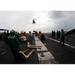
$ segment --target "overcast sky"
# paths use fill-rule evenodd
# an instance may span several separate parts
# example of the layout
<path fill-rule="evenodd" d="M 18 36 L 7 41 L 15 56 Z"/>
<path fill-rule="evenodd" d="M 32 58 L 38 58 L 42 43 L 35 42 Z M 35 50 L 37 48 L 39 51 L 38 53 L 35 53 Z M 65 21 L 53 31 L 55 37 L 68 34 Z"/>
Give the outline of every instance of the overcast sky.
<path fill-rule="evenodd" d="M 0 28 L 7 29 L 11 29 L 9 30 L 13 29 L 19 31 L 31 31 L 36 30 L 45 32 L 49 32 L 53 30 L 57 30 L 58 29 L 59 30 L 63 28 L 65 31 L 70 30 L 74 28 L 75 28 L 75 11 L 0 11 Z M 36 22 L 34 25 L 32 22 L 32 21 L 34 18 Z"/>

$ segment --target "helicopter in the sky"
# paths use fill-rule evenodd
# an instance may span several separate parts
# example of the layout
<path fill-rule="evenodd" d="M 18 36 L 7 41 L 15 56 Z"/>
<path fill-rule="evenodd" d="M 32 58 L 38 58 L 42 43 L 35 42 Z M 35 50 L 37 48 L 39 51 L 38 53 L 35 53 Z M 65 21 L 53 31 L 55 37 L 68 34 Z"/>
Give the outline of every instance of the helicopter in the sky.
<path fill-rule="evenodd" d="M 32 22 L 34 25 L 36 23 L 34 18 Z"/>
<path fill-rule="evenodd" d="M 38 18 L 34 18 L 32 21 L 33 24 L 35 24 L 38 20 L 40 18 L 36 17 Z"/>

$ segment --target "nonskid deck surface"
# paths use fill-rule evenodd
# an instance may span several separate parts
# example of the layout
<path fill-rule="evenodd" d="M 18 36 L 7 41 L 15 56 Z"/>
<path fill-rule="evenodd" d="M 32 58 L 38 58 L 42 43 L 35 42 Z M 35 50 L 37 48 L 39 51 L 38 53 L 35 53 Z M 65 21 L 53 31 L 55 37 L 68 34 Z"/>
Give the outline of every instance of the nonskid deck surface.
<path fill-rule="evenodd" d="M 59 41 L 55 39 L 51 38 L 47 36 L 45 43 L 46 43 L 46 46 L 51 53 L 52 53 L 55 58 L 56 63 L 61 64 L 75 64 L 75 46 L 73 46 L 67 43 L 65 43 L 65 46 L 61 46 L 57 45 L 59 44 Z"/>
<path fill-rule="evenodd" d="M 34 37 L 33 43 L 34 41 L 34 43 L 27 48 L 29 49 L 24 49 L 24 46 L 20 46 L 22 47 L 20 51 L 24 51 L 22 52 L 21 52 L 24 57 L 23 56 L 24 60 L 22 62 L 20 59 L 20 63 L 23 64 L 75 64 L 75 50 L 74 46 L 70 45 L 66 43 L 65 42 L 65 46 L 61 47 L 63 46 L 58 46 L 59 41 L 51 38 L 50 37 L 46 38 L 45 44 L 46 43 L 45 45 L 38 37 Z M 8 54 L 6 51 L 4 52 L 5 49 L 2 49 L 4 47 L 2 47 L 3 45 L 6 49 L 8 46 L 2 41 L 0 41 L 0 45 L 1 43 L 0 47 L 2 50 L 2 53 L 1 51 L 0 49 L 0 53 L 2 54 L 1 57 L 1 58 L 3 61 L 0 63 L 7 63 L 5 64 L 9 63 L 12 64 L 14 60 L 14 58 L 13 54 L 10 54 L 13 52 L 10 52 L 10 47 L 8 50 Z M 13 58 L 10 60 L 8 59 L 9 55 Z M 7 62 L 3 62 L 5 61 L 3 60 L 7 60 Z M 3 58 L 2 56 L 3 54 L 4 56 Z M 24 54 L 25 52 L 25 56 Z M 6 57 L 7 55 L 7 59 Z"/>

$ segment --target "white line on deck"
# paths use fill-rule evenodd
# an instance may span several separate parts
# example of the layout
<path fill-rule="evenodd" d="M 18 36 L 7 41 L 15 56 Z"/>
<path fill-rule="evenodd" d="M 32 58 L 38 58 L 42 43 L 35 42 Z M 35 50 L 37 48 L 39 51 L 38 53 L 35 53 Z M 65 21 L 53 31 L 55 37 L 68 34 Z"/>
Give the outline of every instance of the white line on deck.
<path fill-rule="evenodd" d="M 71 46 L 70 44 L 64 43 L 65 45 L 74 49 L 75 49 L 75 46 Z M 56 42 L 58 43 L 61 42 L 55 39 L 46 37 L 47 38 Z"/>

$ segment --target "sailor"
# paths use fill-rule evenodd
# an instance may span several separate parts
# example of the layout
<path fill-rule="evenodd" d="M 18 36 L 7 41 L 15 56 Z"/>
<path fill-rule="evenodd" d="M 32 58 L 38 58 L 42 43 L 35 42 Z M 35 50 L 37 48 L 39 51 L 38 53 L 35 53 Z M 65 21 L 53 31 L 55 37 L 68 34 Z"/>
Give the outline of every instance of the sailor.
<path fill-rule="evenodd" d="M 64 46 L 64 42 L 65 38 L 64 31 L 65 30 L 61 29 L 60 37 L 60 41 L 59 45 L 60 45 Z"/>

